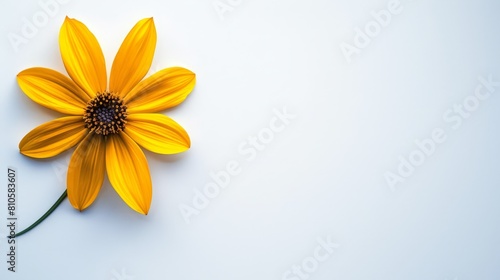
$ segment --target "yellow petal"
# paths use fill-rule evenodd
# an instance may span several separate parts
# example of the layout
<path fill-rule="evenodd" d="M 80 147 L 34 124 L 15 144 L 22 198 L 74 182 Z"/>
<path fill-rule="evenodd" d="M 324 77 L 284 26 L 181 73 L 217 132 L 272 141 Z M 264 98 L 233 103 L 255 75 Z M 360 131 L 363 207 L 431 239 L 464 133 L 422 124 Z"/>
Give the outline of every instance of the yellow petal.
<path fill-rule="evenodd" d="M 125 131 L 133 140 L 146 149 L 159 154 L 174 154 L 186 151 L 190 146 L 190 140 L 188 134 L 180 125 L 170 118 L 164 115 L 158 114 L 132 114 L 127 117 L 127 122 Z"/>
<path fill-rule="evenodd" d="M 152 197 L 152 185 L 147 161 L 145 156 L 140 148 L 130 137 L 123 133 L 111 135 L 107 140 L 106 145 L 106 167 L 109 180 L 116 191 L 126 204 L 134 210 L 142 214 L 147 214 L 149 210 Z"/>
<path fill-rule="evenodd" d="M 128 108 L 128 113 L 153 113 L 173 107 L 181 103 L 189 94 L 194 88 L 196 80 L 195 74 L 189 70 L 181 67 L 173 67 L 171 68 L 167 68 L 160 71 L 141 82 L 126 95 L 124 100 Z"/>
<path fill-rule="evenodd" d="M 85 139 L 80 143 L 74 152 L 70 160 L 67 176 L 67 189 L 69 201 L 73 207 L 81 211 L 91 205 L 97 196 L 104 180 L 105 168 L 105 146 L 104 137 L 90 132 Z"/>
<path fill-rule="evenodd" d="M 79 88 L 75 83 L 65 76 L 58 72 L 47 68 L 31 68 L 20 72 L 17 76 L 18 83 L 23 92 L 31 99 L 37 103 L 45 107 L 65 114 L 74 115 L 82 115 L 86 106 L 86 102 L 91 98 Z"/>
<path fill-rule="evenodd" d="M 77 20 L 66 17 L 60 31 L 59 40 L 61 56 L 65 67 L 70 77 L 91 97 L 95 96 L 97 92 L 101 93 L 106 90 L 107 82 L 107 78 L 105 62 L 103 54 L 100 45 L 95 37 L 84 24 Z"/>
<path fill-rule="evenodd" d="M 73 116 L 69 117 L 64 117 L 48 122 L 37 127 L 28 133 L 20 142 L 19 147 L 21 153 L 27 156 L 35 158 L 46 158 L 55 156 L 72 147 L 82 140 L 87 133 L 87 129 L 85 127 L 81 116 Z"/>
<path fill-rule="evenodd" d="M 138 22 L 127 35 L 122 44 L 114 60 L 111 71 L 110 82 L 110 91 L 118 94 L 122 97 L 126 95 L 131 89 L 139 83 L 149 70 L 152 62 L 156 45 L 157 36 L 153 18 L 147 18 Z"/>

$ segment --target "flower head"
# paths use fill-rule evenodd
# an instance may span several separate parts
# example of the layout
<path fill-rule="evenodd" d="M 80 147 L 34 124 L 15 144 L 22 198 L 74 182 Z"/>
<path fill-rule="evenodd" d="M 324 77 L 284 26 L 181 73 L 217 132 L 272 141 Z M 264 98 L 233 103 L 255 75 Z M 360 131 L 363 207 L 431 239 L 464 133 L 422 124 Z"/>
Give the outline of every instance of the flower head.
<path fill-rule="evenodd" d="M 77 20 L 66 17 L 60 31 L 59 42 L 63 63 L 70 78 L 56 71 L 45 68 L 30 68 L 18 73 L 17 78 L 20 87 L 27 96 L 40 105 L 67 115 L 36 127 L 21 140 L 19 147 L 21 153 L 32 158 L 46 158 L 55 156 L 73 147 L 77 146 L 70 160 L 67 176 L 67 192 L 71 205 L 80 211 L 91 205 L 97 196 L 102 185 L 106 171 L 111 184 L 118 194 L 131 208 L 140 213 L 148 214 L 152 197 L 152 185 L 147 160 L 140 147 L 159 154 L 173 154 L 182 152 L 190 148 L 190 139 L 185 130 L 171 118 L 157 112 L 173 107 L 181 103 L 193 89 L 195 84 L 195 73 L 180 67 L 165 68 L 142 81 L 150 68 L 156 44 L 156 29 L 152 18 L 141 19 L 127 35 L 113 62 L 108 86 L 105 60 L 99 44 L 95 37 L 84 24 Z"/>

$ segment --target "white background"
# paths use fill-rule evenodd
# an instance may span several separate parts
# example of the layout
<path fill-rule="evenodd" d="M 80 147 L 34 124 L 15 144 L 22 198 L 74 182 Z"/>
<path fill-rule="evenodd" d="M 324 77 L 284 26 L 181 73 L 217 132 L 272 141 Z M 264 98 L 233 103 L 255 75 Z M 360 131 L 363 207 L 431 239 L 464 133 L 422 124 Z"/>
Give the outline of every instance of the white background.
<path fill-rule="evenodd" d="M 342 43 L 354 45 L 355 30 L 373 22 L 371 11 L 387 10 L 388 0 L 276 0 L 230 1 L 231 10 L 218 13 L 213 0 L 71 1 L 57 5 L 57 9 L 26 42 L 16 47 L 8 39 L 14 35 L 22 36 L 23 24 L 44 11 L 38 1 L 5 0 L 1 8 L 0 72 L 1 168 L 12 166 L 18 170 L 18 222 L 21 229 L 28 226 L 46 211 L 65 189 L 65 170 L 71 151 L 48 160 L 35 160 L 19 155 L 18 142 L 33 128 L 60 115 L 34 103 L 19 90 L 15 74 L 29 67 L 44 66 L 65 73 L 58 49 L 58 31 L 66 15 L 82 20 L 99 39 L 109 67 L 124 37 L 139 19 L 154 16 L 159 38 L 151 73 L 170 66 L 183 66 L 197 73 L 197 87 L 183 104 L 164 113 L 178 121 L 189 133 L 193 143 L 189 152 L 174 156 L 161 156 L 147 152 L 155 192 L 149 216 L 142 216 L 129 209 L 106 181 L 94 205 L 80 214 L 65 201 L 43 224 L 17 240 L 17 273 L 7 272 L 5 238 L 0 239 L 0 279 L 73 279 L 77 280 L 226 279 L 306 279 L 305 275 L 286 274 L 295 265 L 308 268 L 307 279 L 318 280 L 402 280 L 500 280 L 500 145 L 500 86 L 455 129 L 442 115 L 474 94 L 480 76 L 500 81 L 500 5 L 494 0 L 466 1 L 400 0 L 401 11 L 371 39 L 371 43 L 347 60 L 340 47 Z M 388 171 L 398 175 L 399 155 L 407 159 L 417 148 L 415 140 L 429 138 L 435 128 L 445 131 L 447 139 L 404 181 L 391 188 L 384 177 Z M 212 180 L 209 173 L 220 171 L 232 160 L 237 161 L 242 171 L 187 223 L 179 208 L 182 204 L 193 207 L 194 194 Z M 275 111 L 285 109 L 296 117 L 251 159 L 237 148 L 269 126 Z M 323 262 L 312 261 L 319 238 L 329 238 L 339 245 Z M 0 189 L 0 235 L 6 236 L 6 178 Z"/>

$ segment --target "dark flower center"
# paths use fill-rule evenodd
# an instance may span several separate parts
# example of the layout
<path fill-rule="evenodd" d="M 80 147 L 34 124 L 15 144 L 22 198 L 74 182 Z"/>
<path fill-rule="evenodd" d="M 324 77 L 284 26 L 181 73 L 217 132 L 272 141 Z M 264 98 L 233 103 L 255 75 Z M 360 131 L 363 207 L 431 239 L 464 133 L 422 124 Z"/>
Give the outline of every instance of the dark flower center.
<path fill-rule="evenodd" d="M 86 127 L 97 134 L 104 135 L 119 133 L 124 130 L 126 122 L 127 112 L 127 108 L 123 103 L 121 98 L 108 92 L 100 93 L 88 102 L 83 118 L 85 122 Z"/>

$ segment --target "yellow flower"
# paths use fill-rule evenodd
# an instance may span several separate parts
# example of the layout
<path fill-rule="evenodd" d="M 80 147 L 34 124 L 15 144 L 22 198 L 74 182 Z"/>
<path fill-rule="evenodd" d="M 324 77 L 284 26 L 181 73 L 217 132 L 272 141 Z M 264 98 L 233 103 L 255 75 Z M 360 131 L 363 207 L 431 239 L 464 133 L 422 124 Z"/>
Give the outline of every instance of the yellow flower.
<path fill-rule="evenodd" d="M 97 196 L 103 182 L 106 170 L 111 184 L 122 199 L 134 210 L 143 214 L 148 214 L 152 197 L 152 185 L 147 160 L 139 145 L 150 151 L 161 154 L 173 154 L 182 152 L 190 148 L 190 138 L 182 127 L 170 118 L 157 112 L 173 107 L 181 103 L 193 89 L 195 84 L 195 73 L 180 67 L 166 68 L 143 80 L 151 66 L 157 39 L 153 18 L 147 18 L 138 22 L 127 35 L 113 62 L 108 87 L 105 60 L 100 46 L 95 37 L 84 24 L 77 20 L 66 17 L 60 31 L 59 42 L 62 59 L 69 78 L 58 72 L 47 68 L 32 68 L 24 70 L 17 75 L 19 86 L 26 95 L 38 104 L 67 115 L 36 127 L 21 140 L 19 147 L 21 153 L 32 158 L 46 158 L 55 156 L 78 144 L 70 160 L 67 176 L 67 192 L 71 205 L 80 211 L 91 205 Z"/>

